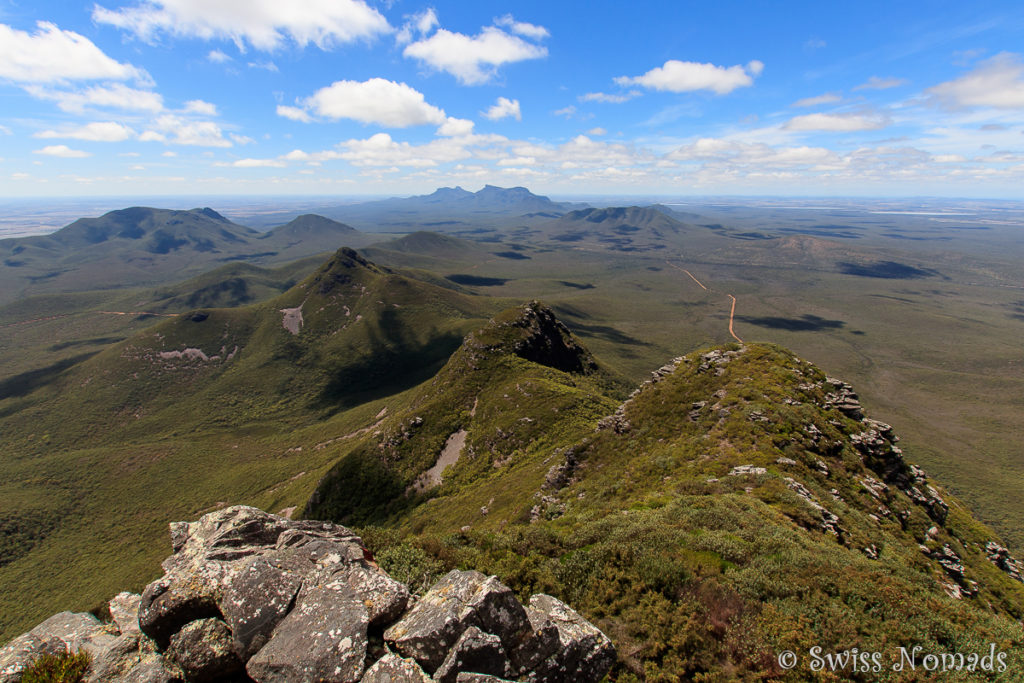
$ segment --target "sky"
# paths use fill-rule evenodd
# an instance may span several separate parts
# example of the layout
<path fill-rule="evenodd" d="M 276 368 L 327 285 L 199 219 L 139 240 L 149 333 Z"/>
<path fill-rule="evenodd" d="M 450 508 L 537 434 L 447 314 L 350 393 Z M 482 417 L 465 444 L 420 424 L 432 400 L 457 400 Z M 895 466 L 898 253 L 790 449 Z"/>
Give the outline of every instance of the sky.
<path fill-rule="evenodd" d="M 442 186 L 524 186 L 547 195 L 600 194 L 982 197 L 1024 200 L 1024 7 L 1019 0 L 964 2 L 622 2 L 420 2 L 416 0 L 0 0 L 0 197 L 192 194 L 275 195 L 421 194 Z"/>

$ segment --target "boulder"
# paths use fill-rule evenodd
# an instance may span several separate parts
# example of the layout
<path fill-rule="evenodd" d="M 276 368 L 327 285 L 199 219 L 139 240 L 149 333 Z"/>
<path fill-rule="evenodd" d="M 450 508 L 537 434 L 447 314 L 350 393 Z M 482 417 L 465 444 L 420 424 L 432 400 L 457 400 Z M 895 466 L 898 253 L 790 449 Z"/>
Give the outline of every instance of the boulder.
<path fill-rule="evenodd" d="M 404 658 L 389 652 L 368 668 L 360 683 L 431 683 L 432 679 L 419 666 L 414 660 Z"/>
<path fill-rule="evenodd" d="M 287 615 L 302 584 L 302 577 L 300 573 L 282 566 L 265 557 L 257 556 L 244 560 L 244 566 L 231 577 L 220 604 L 225 621 L 229 626 L 243 658 L 248 659 L 266 643 L 274 629 Z"/>
<path fill-rule="evenodd" d="M 500 583 L 495 577 L 487 577 L 479 572 L 453 570 L 434 585 L 400 621 L 384 632 L 385 640 L 391 644 L 403 655 L 415 658 L 427 672 L 433 673 L 442 664 L 450 648 L 470 626 L 476 626 L 485 632 L 498 636 L 506 651 L 518 649 L 522 643 L 532 635 L 532 628 L 525 610 L 509 588 Z"/>
<path fill-rule="evenodd" d="M 476 626 L 470 626 L 463 633 L 434 675 L 434 680 L 443 683 L 456 683 L 459 673 L 466 672 L 503 676 L 507 675 L 510 665 L 507 656 L 498 637 L 481 631 Z"/>
<path fill-rule="evenodd" d="M 615 661 L 615 649 L 608 637 L 560 600 L 548 595 L 540 594 L 531 597 L 529 607 L 533 619 L 538 621 L 549 620 L 558 630 L 559 646 L 556 652 L 537 666 L 529 676 L 529 680 L 547 683 L 563 682 L 594 683 L 602 679 Z"/>
<path fill-rule="evenodd" d="M 141 633 L 138 618 L 139 608 L 141 601 L 141 595 L 126 592 L 122 592 L 109 601 L 108 606 L 113 623 L 120 633 L 124 634 L 133 632 Z"/>
<path fill-rule="evenodd" d="M 300 681 L 330 680 L 339 683 L 359 681 L 363 672 L 367 646 L 368 615 L 365 607 L 354 590 L 341 582 L 301 590 L 295 607 L 275 629 L 267 644 L 249 660 L 246 669 L 250 677 L 259 683 L 280 683 Z"/>
<path fill-rule="evenodd" d="M 209 618 L 195 621 L 188 624 L 172 637 L 165 656 L 177 664 L 191 683 L 211 683 L 232 677 L 243 671 L 244 665 L 230 630 L 224 622 L 218 619 Z"/>

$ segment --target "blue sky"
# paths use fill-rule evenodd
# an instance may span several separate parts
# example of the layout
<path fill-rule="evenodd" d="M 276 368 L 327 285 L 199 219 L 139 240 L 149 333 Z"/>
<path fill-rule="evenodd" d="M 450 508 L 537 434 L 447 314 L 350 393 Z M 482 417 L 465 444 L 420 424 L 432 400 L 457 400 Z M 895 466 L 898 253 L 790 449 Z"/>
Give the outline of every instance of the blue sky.
<path fill-rule="evenodd" d="M 543 193 L 932 196 L 1024 198 L 1024 11 L 1020 2 L 580 2 L 376 2 L 372 0 L 103 0 L 90 2 L 0 0 L 0 196 L 207 194 L 395 194 L 428 192 L 439 186 L 523 185 Z"/>

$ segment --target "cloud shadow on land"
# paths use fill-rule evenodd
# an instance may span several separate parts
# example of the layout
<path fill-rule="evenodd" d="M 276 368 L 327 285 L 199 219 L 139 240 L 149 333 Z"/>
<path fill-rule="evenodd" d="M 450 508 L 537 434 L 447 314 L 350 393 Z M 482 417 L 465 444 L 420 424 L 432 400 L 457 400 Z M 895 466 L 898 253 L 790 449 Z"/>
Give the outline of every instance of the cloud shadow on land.
<path fill-rule="evenodd" d="M 845 321 L 824 319 L 818 316 L 808 314 L 797 318 L 737 316 L 737 321 L 763 327 L 793 331 L 819 331 L 831 329 L 839 329 L 845 326 Z"/>
<path fill-rule="evenodd" d="M 882 261 L 874 263 L 862 264 L 847 262 L 836 263 L 842 273 L 864 277 L 888 279 L 915 279 L 936 276 L 938 272 L 928 269 L 924 269 L 893 261 Z"/>

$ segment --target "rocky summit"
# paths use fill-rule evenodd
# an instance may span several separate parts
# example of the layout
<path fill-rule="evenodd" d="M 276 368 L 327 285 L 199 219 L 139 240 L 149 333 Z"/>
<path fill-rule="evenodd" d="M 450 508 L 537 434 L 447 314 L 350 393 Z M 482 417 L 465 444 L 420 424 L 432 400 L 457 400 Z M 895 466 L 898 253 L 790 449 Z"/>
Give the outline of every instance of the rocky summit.
<path fill-rule="evenodd" d="M 379 683 L 434 680 L 446 683 L 598 681 L 607 673 L 617 656 L 609 638 L 559 599 L 543 594 L 533 595 L 525 606 L 498 580 L 475 571 L 450 571 L 418 598 L 379 568 L 360 538 L 341 525 L 316 521 L 295 521 L 246 506 L 234 506 L 208 514 L 197 521 L 170 524 L 174 553 L 163 562 L 164 576 L 149 584 L 141 595 L 122 593 L 109 602 L 110 621 L 103 623 L 92 614 L 64 612 L 50 618 L 0 649 L 0 683 L 18 683 L 29 665 L 42 656 L 86 651 L 92 657 L 86 681 L 128 683 L 243 681 L 275 683 L 318 681 Z"/>

